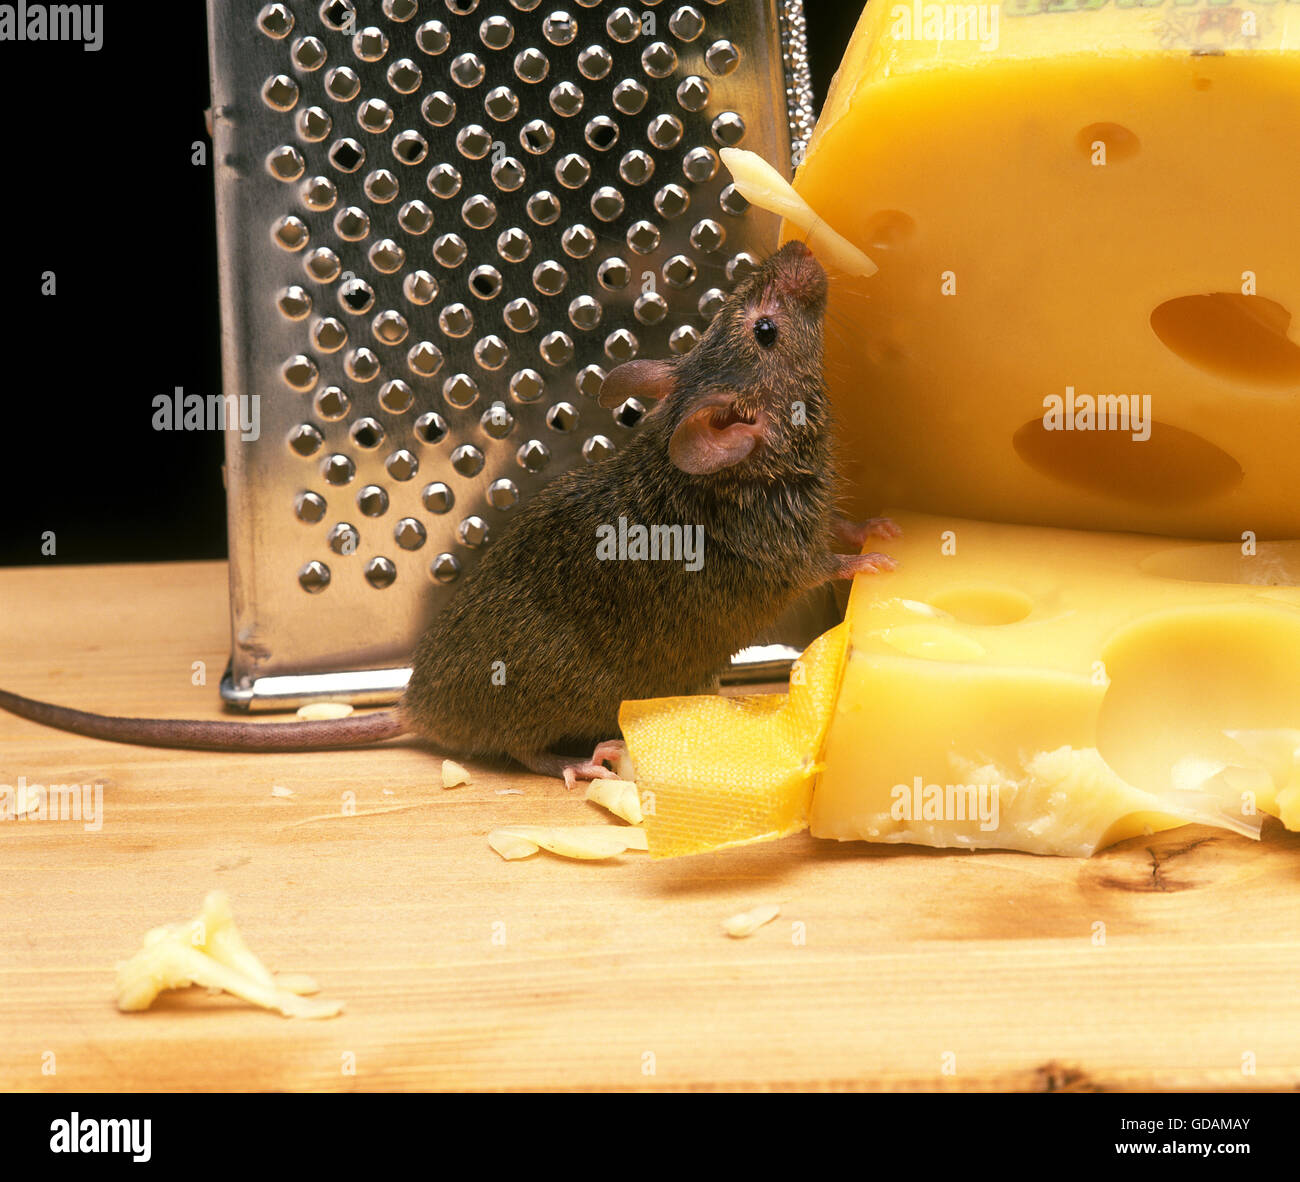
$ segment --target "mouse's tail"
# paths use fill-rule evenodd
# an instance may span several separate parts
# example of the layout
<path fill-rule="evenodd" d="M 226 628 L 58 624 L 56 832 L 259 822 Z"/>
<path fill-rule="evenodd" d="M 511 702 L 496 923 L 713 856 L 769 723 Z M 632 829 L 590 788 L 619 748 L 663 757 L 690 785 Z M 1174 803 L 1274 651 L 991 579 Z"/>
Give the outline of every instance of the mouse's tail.
<path fill-rule="evenodd" d="M 0 709 L 53 728 L 105 740 L 146 746 L 206 750 L 256 752 L 333 749 L 368 745 L 409 732 L 409 727 L 395 710 L 336 719 L 264 724 L 240 721 L 132 718 L 101 715 L 38 701 L 0 690 Z"/>

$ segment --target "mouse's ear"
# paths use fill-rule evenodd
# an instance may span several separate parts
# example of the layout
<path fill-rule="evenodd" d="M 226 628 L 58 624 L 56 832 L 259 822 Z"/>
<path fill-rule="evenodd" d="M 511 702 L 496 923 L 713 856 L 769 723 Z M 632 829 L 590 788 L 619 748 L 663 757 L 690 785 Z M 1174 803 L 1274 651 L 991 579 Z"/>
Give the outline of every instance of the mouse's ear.
<path fill-rule="evenodd" d="M 613 408 L 619 406 L 630 396 L 643 401 L 661 401 L 673 392 L 675 381 L 675 365 L 673 361 L 659 360 L 634 360 L 616 367 L 606 378 L 599 393 L 598 402 L 602 407 Z"/>
<path fill-rule="evenodd" d="M 765 432 L 761 423 L 722 419 L 720 424 L 719 404 L 711 403 L 690 412 L 677 424 L 669 443 L 668 456 L 675 467 L 690 475 L 708 474 L 738 463 L 750 454 Z"/>

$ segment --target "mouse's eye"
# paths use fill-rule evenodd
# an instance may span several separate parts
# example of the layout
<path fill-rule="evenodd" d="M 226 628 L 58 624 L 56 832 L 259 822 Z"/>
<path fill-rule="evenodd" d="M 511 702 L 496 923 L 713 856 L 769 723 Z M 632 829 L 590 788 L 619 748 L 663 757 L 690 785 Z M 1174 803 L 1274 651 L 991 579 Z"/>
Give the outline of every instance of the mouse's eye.
<path fill-rule="evenodd" d="M 777 338 L 777 326 L 770 318 L 762 317 L 754 322 L 752 331 L 757 342 L 764 348 L 770 348 L 775 342 Z"/>

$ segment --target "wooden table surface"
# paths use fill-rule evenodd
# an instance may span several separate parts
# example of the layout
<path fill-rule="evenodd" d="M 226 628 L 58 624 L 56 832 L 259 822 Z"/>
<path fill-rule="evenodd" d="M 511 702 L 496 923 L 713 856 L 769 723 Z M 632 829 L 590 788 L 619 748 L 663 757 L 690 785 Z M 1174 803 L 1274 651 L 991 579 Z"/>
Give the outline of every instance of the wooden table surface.
<path fill-rule="evenodd" d="M 507 864 L 486 846 L 487 831 L 505 823 L 603 823 L 607 816 L 554 781 L 476 764 L 471 786 L 442 790 L 437 759 L 417 748 L 253 756 L 151 750 L 80 739 L 0 714 L 0 783 L 103 783 L 105 818 L 97 833 L 69 821 L 0 823 L 0 1087 L 8 1090 L 393 1089 L 1290 1089 L 1300 1084 L 1300 839 L 1269 820 L 1262 843 L 1195 827 L 1128 842 L 1088 861 L 793 840 L 677 861 L 652 862 L 642 853 L 599 864 L 547 856 Z M 224 564 L 0 570 L 0 686 L 83 708 L 129 714 L 214 717 L 229 645 Z M 199 989 L 167 995 L 149 1013 L 119 1014 L 112 1001 L 114 963 L 134 953 L 150 926 L 195 916 L 206 891 L 225 889 L 251 948 L 276 972 L 310 973 L 347 1011 L 331 1021 L 290 1020 Z M 765 901 L 782 904 L 782 917 L 744 941 L 721 934 L 722 919 Z M 346 793 L 364 810 L 416 805 L 379 815 L 341 815 Z M 192 685 L 194 661 L 206 663 L 207 685 Z"/>

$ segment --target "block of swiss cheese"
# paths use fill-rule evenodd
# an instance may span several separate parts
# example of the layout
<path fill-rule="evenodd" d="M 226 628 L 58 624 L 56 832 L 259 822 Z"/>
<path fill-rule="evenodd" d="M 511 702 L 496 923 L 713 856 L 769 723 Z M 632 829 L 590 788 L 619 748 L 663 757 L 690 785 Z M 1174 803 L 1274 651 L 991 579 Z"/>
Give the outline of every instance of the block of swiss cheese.
<path fill-rule="evenodd" d="M 640 789 L 654 799 L 645 821 L 652 856 L 694 853 L 784 835 L 807 825 L 816 837 L 1085 856 L 1124 838 L 1195 821 L 1254 836 L 1265 812 L 1300 830 L 1300 540 L 1244 545 L 1000 524 L 895 512 L 904 536 L 889 543 L 900 569 L 855 579 L 846 621 L 817 640 L 796 664 L 790 694 L 731 699 L 706 696 L 624 702 L 619 718 Z"/>
<path fill-rule="evenodd" d="M 889 4 L 875 0 L 864 10 L 794 184 L 816 211 L 879 265 L 876 276 L 832 283 L 826 363 L 859 516 L 890 504 L 981 519 L 1228 539 L 1250 529 L 1262 537 L 1300 537 L 1300 262 L 1300 149 L 1300 4 L 1274 2 L 1232 7 L 1207 3 L 1017 0 L 999 5 Z M 1107 430 L 1088 427 L 1088 401 L 1106 412 Z M 963 8 L 978 16 L 974 26 L 942 23 Z M 1143 425 L 1121 417 L 1147 407 Z"/>

